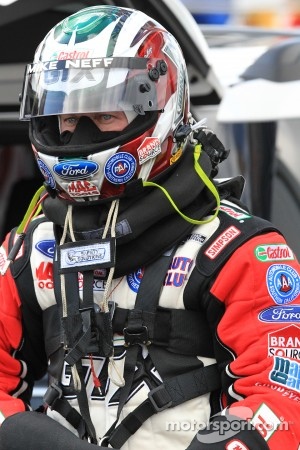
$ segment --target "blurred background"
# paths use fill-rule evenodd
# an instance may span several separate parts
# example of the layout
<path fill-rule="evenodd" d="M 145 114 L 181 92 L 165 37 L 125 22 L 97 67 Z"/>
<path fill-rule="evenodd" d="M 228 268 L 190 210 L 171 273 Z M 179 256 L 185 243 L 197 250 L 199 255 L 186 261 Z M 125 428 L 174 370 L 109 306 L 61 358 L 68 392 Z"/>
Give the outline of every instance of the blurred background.
<path fill-rule="evenodd" d="M 196 20 L 209 48 L 208 59 L 222 87 L 220 101 L 216 106 L 208 105 L 197 105 L 197 115 L 208 116 L 208 126 L 212 126 L 231 150 L 231 155 L 221 168 L 221 175 L 230 176 L 234 173 L 242 173 L 247 180 L 243 198 L 254 213 L 271 220 L 282 229 L 299 257 L 300 249 L 299 229 L 300 225 L 300 141 L 299 124 L 300 109 L 299 105 L 300 95 L 300 0 L 181 0 Z"/>
<path fill-rule="evenodd" d="M 210 0 L 182 0 L 185 5 L 193 15 L 196 21 L 200 24 L 242 25 L 275 28 L 282 28 L 299 26 L 300 16 L 300 0 Z"/>
<path fill-rule="evenodd" d="M 239 174 L 245 175 L 246 181 L 243 199 L 254 213 L 271 220 L 282 229 L 287 239 L 299 257 L 300 253 L 299 225 L 300 221 L 300 152 L 299 148 L 300 130 L 299 122 L 300 108 L 300 0 L 102 0 L 101 4 L 112 4 L 140 9 L 157 19 L 175 35 L 181 46 L 187 60 L 191 91 L 192 111 L 197 121 L 205 117 L 207 126 L 215 131 L 231 151 L 229 159 L 221 166 L 219 177 L 229 177 Z M 27 123 L 18 122 L 19 94 L 21 90 L 25 64 L 31 62 L 36 47 L 47 31 L 60 20 L 81 8 L 100 3 L 93 0 L 76 1 L 60 0 L 0 0 L 0 165 L 0 241 L 4 238 L 8 230 L 18 225 L 33 194 L 43 181 L 34 162 L 28 139 Z"/>

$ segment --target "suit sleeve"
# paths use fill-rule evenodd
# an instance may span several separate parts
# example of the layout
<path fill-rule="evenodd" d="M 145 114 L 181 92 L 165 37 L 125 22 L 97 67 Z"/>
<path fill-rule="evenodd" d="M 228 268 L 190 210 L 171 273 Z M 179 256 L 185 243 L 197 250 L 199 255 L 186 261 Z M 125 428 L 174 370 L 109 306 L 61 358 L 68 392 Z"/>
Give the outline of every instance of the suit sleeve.
<path fill-rule="evenodd" d="M 228 351 L 230 361 L 224 369 L 223 378 L 227 398 L 223 407 L 229 406 L 229 413 L 248 420 L 260 434 L 271 450 L 297 450 L 300 441 L 300 267 L 296 257 L 288 246 L 283 237 L 275 232 L 270 232 L 253 238 L 247 242 L 234 253 L 219 274 L 211 290 L 214 299 L 224 304 L 224 314 L 217 327 L 217 335 L 220 346 Z"/>
<path fill-rule="evenodd" d="M 6 417 L 18 412 L 26 411 L 26 406 L 22 400 L 17 397 L 26 389 L 26 384 L 23 379 L 26 373 L 26 365 L 14 357 L 15 351 L 20 347 L 22 340 L 22 327 L 20 301 L 14 281 L 9 269 L 5 275 L 0 275 L 0 424 Z M 4 263 L 6 256 L 6 241 L 1 248 L 0 253 L 0 266 Z"/>

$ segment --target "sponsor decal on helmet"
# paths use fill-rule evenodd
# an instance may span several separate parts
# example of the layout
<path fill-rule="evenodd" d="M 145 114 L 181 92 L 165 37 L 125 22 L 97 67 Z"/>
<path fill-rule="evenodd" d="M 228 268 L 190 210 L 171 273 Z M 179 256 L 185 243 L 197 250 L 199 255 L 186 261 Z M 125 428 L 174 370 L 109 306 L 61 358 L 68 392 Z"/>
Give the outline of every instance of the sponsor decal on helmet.
<path fill-rule="evenodd" d="M 84 69 L 105 68 L 109 67 L 113 64 L 114 58 L 106 57 L 108 58 L 99 58 L 77 59 L 73 60 L 65 59 L 58 60 L 54 61 L 54 60 L 43 62 L 34 63 L 27 66 L 27 73 L 30 74 L 52 71 L 57 70 L 64 70 L 73 68 Z M 116 64 L 120 64 L 119 60 L 115 58 Z M 50 81 L 50 75 L 49 78 Z"/>
<path fill-rule="evenodd" d="M 154 158 L 159 154 L 161 153 L 161 146 L 160 141 L 158 138 L 154 137 L 146 137 L 143 141 L 141 145 L 138 147 L 137 152 L 139 159 L 139 164 L 141 165 L 150 159 Z"/>
<path fill-rule="evenodd" d="M 68 161 L 64 161 L 54 165 L 53 170 L 60 178 L 68 180 L 72 180 L 85 179 L 98 172 L 99 166 L 96 162 L 87 160 L 72 160 Z"/>
<path fill-rule="evenodd" d="M 300 392 L 300 364 L 293 360 L 287 359 L 289 358 L 275 356 L 272 369 L 269 375 L 269 379 L 276 384 L 283 386 L 287 388 L 291 388 L 295 391 Z"/>
<path fill-rule="evenodd" d="M 287 358 L 300 360 L 300 328 L 294 324 L 275 331 L 268 334 L 268 356 L 272 356 L 287 357 Z"/>
<path fill-rule="evenodd" d="M 44 255 L 52 259 L 53 259 L 55 251 L 55 240 L 43 240 L 36 243 L 35 248 L 39 251 Z"/>
<path fill-rule="evenodd" d="M 53 54 L 53 55 L 52 59 L 61 60 L 69 60 L 82 59 L 86 59 L 90 57 L 89 52 L 92 50 L 88 49 L 79 49 L 75 50 L 75 49 L 71 51 L 61 51 L 58 53 Z"/>
<path fill-rule="evenodd" d="M 100 193 L 99 189 L 92 183 L 86 180 L 79 180 L 77 181 L 73 181 L 68 185 L 67 190 L 70 196 L 75 197 L 79 197 L 92 196 L 99 195 Z"/>
<path fill-rule="evenodd" d="M 300 291 L 300 282 L 299 275 L 296 270 L 292 267 L 288 265 L 282 264 L 272 264 L 268 269 L 266 276 L 266 281 L 268 290 L 270 295 L 277 305 L 283 305 L 291 302 L 296 299 L 299 295 Z"/>
<path fill-rule="evenodd" d="M 260 312 L 258 317 L 260 321 L 270 323 L 272 322 L 277 323 L 283 323 L 300 322 L 300 305 L 292 305 L 288 306 L 276 306 L 267 308 Z"/>
<path fill-rule="evenodd" d="M 47 184 L 53 189 L 55 188 L 56 184 L 55 180 L 50 170 L 47 166 L 42 160 L 38 158 L 37 161 L 38 166 L 41 172 L 45 179 Z"/>
<path fill-rule="evenodd" d="M 231 241 L 235 239 L 240 235 L 241 231 L 234 226 L 230 226 L 220 235 L 215 240 L 207 249 L 204 254 L 209 257 L 211 260 L 215 259 L 218 255 Z"/>
<path fill-rule="evenodd" d="M 129 153 L 125 152 L 117 153 L 108 159 L 105 165 L 104 170 L 105 176 L 107 180 L 114 184 L 122 184 L 128 182 L 134 176 L 136 169 L 137 164 L 135 158 Z"/>
<path fill-rule="evenodd" d="M 127 276 L 127 282 L 130 289 L 136 293 L 137 293 L 142 279 L 144 273 L 144 269 L 138 269 L 138 270 L 128 275 Z"/>
<path fill-rule="evenodd" d="M 254 252 L 257 259 L 262 262 L 278 261 L 289 260 L 295 260 L 293 253 L 287 244 L 263 244 L 256 247 Z"/>

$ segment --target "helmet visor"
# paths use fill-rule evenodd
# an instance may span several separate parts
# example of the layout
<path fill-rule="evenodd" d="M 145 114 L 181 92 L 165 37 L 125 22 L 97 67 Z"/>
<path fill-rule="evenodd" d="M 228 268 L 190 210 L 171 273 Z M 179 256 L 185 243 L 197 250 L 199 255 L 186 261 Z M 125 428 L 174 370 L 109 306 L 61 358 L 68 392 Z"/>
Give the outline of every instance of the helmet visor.
<path fill-rule="evenodd" d="M 155 111 L 164 109 L 168 80 L 166 64 L 163 71 L 158 69 L 164 64 L 163 60 L 134 57 L 128 58 L 97 58 L 70 60 L 61 60 L 35 63 L 27 65 L 25 74 L 20 111 L 20 120 L 29 120 L 34 117 L 65 114 L 117 111 L 133 111 L 138 114 L 143 114 L 147 111 Z"/>

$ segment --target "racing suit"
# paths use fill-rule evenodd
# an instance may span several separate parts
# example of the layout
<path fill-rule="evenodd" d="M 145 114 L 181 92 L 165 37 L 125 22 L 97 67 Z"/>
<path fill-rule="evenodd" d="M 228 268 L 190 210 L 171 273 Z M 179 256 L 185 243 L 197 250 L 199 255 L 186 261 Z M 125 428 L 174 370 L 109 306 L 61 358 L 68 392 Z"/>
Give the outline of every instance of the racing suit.
<path fill-rule="evenodd" d="M 196 449 L 246 449 L 297 450 L 300 439 L 300 349 L 299 263 L 283 236 L 270 224 L 258 220 L 235 202 L 223 198 L 218 216 L 208 223 L 196 226 L 172 249 L 161 257 L 165 264 L 160 275 L 162 286 L 156 286 L 158 278 L 148 281 L 145 292 L 158 292 L 157 306 L 143 316 L 142 327 L 128 328 L 128 311 L 137 310 L 135 303 L 148 269 L 143 267 L 114 278 L 110 286 L 109 298 L 113 323 L 113 356 L 109 358 L 98 353 L 92 348 L 80 359 L 91 421 L 95 427 L 97 439 L 103 438 L 117 420 L 119 425 L 131 412 L 139 423 L 135 428 L 130 421 L 128 436 L 109 443 L 112 447 L 126 449 Z M 52 222 L 43 217 L 35 220 L 13 265 L 0 279 L 0 408 L 2 421 L 16 413 L 30 410 L 30 398 L 34 381 L 42 377 L 48 369 L 52 386 L 45 397 L 45 413 L 78 436 L 81 432 L 66 416 L 64 408 L 56 407 L 55 391 L 59 392 L 59 401 L 66 400 L 72 411 L 82 412 L 79 405 L 74 374 L 64 356 L 65 350 L 62 344 L 59 309 L 56 297 L 54 268 L 56 239 Z M 227 436 L 218 424 L 195 436 L 209 422 L 210 418 L 226 408 L 235 416 L 252 424 L 240 434 L 237 430 Z M 92 284 L 95 309 L 100 307 L 107 280 L 107 269 L 95 269 Z M 155 409 L 145 421 L 135 411 L 146 401 Z M 167 389 L 166 404 L 158 405 L 154 395 L 165 382 Z M 3 262 L 14 239 L 14 232 L 6 238 L 1 250 Z M 132 349 L 136 349 L 132 363 L 134 369 L 126 380 L 126 360 Z M 84 291 L 84 275 L 80 272 L 76 275 L 80 297 Z M 122 397 L 124 377 L 128 386 L 125 401 Z M 217 372 L 200 372 L 204 368 L 216 368 Z M 143 298 L 137 311 L 143 310 Z M 100 443 L 107 446 L 104 438 Z"/>

